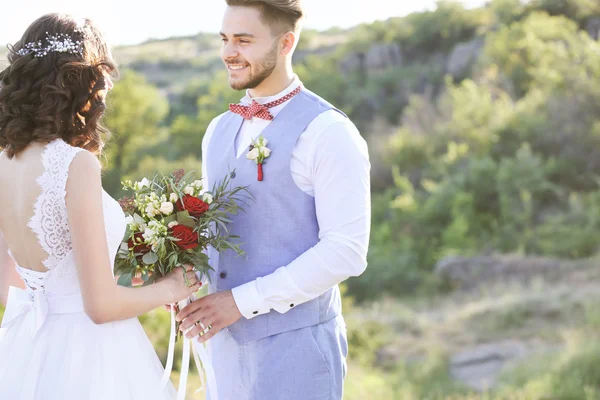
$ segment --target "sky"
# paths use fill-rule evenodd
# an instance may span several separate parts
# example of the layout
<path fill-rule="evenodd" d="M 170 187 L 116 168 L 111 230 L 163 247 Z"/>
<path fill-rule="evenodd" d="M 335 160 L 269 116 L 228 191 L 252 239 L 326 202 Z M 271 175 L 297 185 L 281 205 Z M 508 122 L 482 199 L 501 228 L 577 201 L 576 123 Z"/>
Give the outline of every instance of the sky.
<path fill-rule="evenodd" d="M 137 44 L 149 39 L 176 36 L 192 35 L 201 32 L 218 32 L 225 7 L 225 0 L 175 0 L 158 2 L 157 0 L 102 0 L 98 2 L 87 0 L 20 0 L 0 22 L 0 46 L 16 42 L 30 23 L 43 14 L 51 12 L 61 12 L 89 18 L 95 21 L 111 45 Z M 304 27 L 320 30 L 325 30 L 332 27 L 347 28 L 361 23 L 387 19 L 392 16 L 402 16 L 412 12 L 435 8 L 435 0 L 302 0 L 307 15 Z M 481 6 L 485 0 L 461 0 L 467 7 Z"/>

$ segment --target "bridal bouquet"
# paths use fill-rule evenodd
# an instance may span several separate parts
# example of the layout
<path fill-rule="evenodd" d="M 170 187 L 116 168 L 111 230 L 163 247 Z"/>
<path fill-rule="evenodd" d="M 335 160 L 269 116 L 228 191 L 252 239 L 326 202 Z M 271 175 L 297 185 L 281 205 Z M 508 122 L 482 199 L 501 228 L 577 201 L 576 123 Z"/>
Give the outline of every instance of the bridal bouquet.
<path fill-rule="evenodd" d="M 181 168 L 166 176 L 157 173 L 152 180 L 145 178 L 138 182 L 124 181 L 123 190 L 132 191 L 134 195 L 118 200 L 127 217 L 127 229 L 115 261 L 115 275 L 119 276 L 118 284 L 132 287 L 134 278 L 148 285 L 179 267 L 185 275 L 184 263 L 193 265 L 199 280 L 210 279 L 208 272 L 212 270 L 206 251 L 209 245 L 218 251 L 229 249 L 241 256 L 245 254 L 232 240 L 239 237 L 230 234 L 227 225 L 231 220 L 227 217 L 245 210 L 239 205 L 251 196 L 246 187 L 230 187 L 233 171 L 210 190 L 205 190 L 201 180 L 195 179 L 192 172 L 187 174 Z M 217 387 L 210 357 L 202 345 L 195 342 L 192 348 L 191 340 L 184 339 L 178 399 L 184 399 L 189 365 L 189 354 L 193 354 L 198 370 L 206 373 L 209 387 L 217 400 Z M 195 298 L 193 294 L 189 299 L 183 300 L 171 308 L 171 333 L 169 341 L 167 364 L 160 385 L 166 384 L 172 371 L 175 341 L 182 335 L 173 315 Z M 202 381 L 205 374 L 200 373 Z"/>
<path fill-rule="evenodd" d="M 152 180 L 145 178 L 138 182 L 122 181 L 124 190 L 133 192 L 133 196 L 121 198 L 119 202 L 126 215 L 127 229 L 115 261 L 115 275 L 119 275 L 118 284 L 131 287 L 133 278 L 140 278 L 144 285 L 148 285 L 177 268 L 181 268 L 184 274 L 183 264 L 194 265 L 199 280 L 210 279 L 208 272 L 211 268 L 205 251 L 209 245 L 218 251 L 230 249 L 241 255 L 245 253 L 230 240 L 238 237 L 230 234 L 227 227 L 229 220 L 228 215 L 243 211 L 240 205 L 250 196 L 245 187 L 229 188 L 231 174 L 227 175 L 218 186 L 216 185 L 209 191 L 203 189 L 202 181 L 194 178 L 192 172 L 187 174 L 182 170 L 177 170 L 167 176 L 156 174 Z"/>

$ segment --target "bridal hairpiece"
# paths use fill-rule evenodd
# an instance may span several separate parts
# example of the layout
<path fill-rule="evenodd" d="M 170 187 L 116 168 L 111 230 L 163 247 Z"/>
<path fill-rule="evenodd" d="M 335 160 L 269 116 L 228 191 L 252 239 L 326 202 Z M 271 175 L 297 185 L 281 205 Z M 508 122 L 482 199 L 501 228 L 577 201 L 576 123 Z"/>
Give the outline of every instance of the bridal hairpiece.
<path fill-rule="evenodd" d="M 52 35 L 46 32 L 45 45 L 40 41 L 29 42 L 16 52 L 18 55 L 23 56 L 33 53 L 35 57 L 43 57 L 52 52 L 76 54 L 83 55 L 83 40 L 75 40 L 69 35 L 64 33 Z M 80 24 L 73 32 L 78 33 L 85 37 L 85 24 Z"/>

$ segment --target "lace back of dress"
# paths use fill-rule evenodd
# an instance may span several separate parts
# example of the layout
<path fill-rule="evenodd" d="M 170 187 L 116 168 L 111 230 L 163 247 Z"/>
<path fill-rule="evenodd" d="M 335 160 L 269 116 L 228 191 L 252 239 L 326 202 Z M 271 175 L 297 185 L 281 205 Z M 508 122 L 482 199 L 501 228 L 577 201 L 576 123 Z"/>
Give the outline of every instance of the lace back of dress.
<path fill-rule="evenodd" d="M 70 164 L 77 153 L 83 149 L 73 147 L 61 140 L 56 140 L 47 144 L 42 156 L 44 171 L 37 181 L 41 188 L 41 192 L 35 203 L 33 216 L 29 222 L 29 226 L 36 235 L 40 244 L 49 257 L 42 263 L 49 271 L 59 265 L 72 250 L 71 238 L 68 226 L 66 203 L 66 186 Z"/>

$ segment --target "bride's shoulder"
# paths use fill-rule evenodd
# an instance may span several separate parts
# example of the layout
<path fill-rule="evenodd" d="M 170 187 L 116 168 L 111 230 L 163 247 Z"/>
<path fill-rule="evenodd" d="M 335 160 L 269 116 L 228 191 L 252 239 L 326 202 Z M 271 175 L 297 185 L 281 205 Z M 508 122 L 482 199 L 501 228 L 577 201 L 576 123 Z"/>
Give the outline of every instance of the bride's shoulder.
<path fill-rule="evenodd" d="M 79 172 L 83 175 L 100 175 L 101 171 L 101 166 L 100 162 L 96 156 L 90 152 L 82 148 L 81 151 L 77 151 L 72 160 L 70 168 L 70 173 Z"/>
<path fill-rule="evenodd" d="M 56 139 L 48 144 L 48 149 L 54 149 L 57 151 L 65 153 L 70 153 L 71 157 L 65 157 L 64 160 L 68 161 L 71 166 L 81 167 L 86 168 L 100 167 L 100 162 L 96 155 L 95 155 L 86 149 L 74 146 L 60 139 Z"/>

